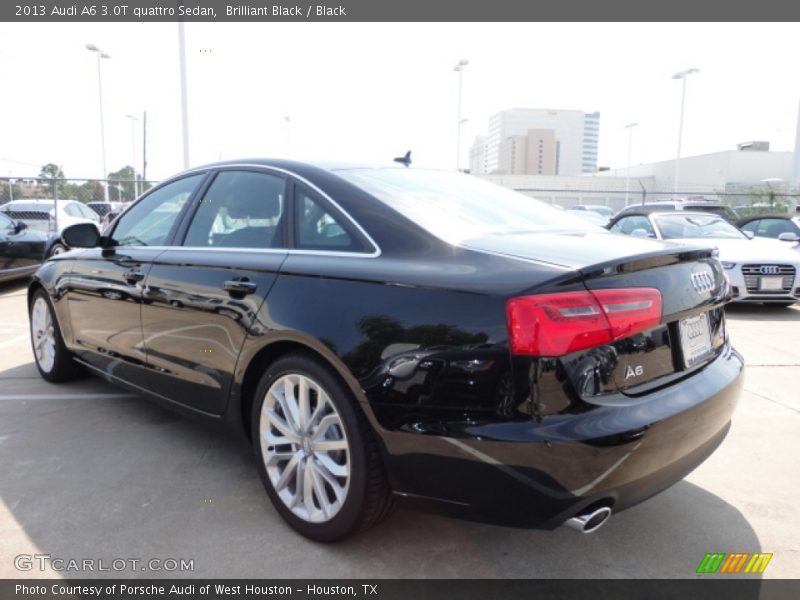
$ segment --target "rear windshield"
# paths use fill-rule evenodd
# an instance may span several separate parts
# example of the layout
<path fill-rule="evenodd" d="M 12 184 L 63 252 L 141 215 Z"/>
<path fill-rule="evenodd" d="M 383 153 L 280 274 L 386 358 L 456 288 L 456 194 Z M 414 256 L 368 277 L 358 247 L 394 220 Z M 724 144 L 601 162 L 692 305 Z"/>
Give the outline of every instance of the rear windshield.
<path fill-rule="evenodd" d="M 600 228 L 578 217 L 552 207 L 540 201 L 470 175 L 454 172 L 416 169 L 349 169 L 336 171 L 337 175 L 363 189 L 434 235 L 451 243 L 497 234 L 563 231 L 592 231 Z"/>

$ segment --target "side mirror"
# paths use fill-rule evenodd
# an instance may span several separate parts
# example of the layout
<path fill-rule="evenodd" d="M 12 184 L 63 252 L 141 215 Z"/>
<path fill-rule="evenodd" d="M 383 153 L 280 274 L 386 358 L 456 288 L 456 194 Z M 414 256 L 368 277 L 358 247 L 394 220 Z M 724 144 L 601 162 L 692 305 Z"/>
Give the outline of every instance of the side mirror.
<path fill-rule="evenodd" d="M 70 248 L 92 248 L 101 246 L 101 236 L 95 223 L 79 223 L 68 227 L 62 231 L 61 238 L 65 245 Z"/>
<path fill-rule="evenodd" d="M 642 238 L 651 238 L 655 237 L 653 234 L 642 228 L 638 228 L 633 230 L 630 235 L 633 237 Z"/>
<path fill-rule="evenodd" d="M 755 235 L 754 232 L 750 231 L 743 231 L 743 234 L 749 239 L 754 239 Z"/>
<path fill-rule="evenodd" d="M 789 232 L 785 232 L 778 235 L 778 240 L 782 241 L 791 242 L 796 242 L 800 241 L 800 237 L 795 233 Z"/>
<path fill-rule="evenodd" d="M 15 233 L 19 233 L 27 229 L 28 227 L 27 223 L 26 223 L 22 221 L 17 221 L 15 222 L 14 231 Z"/>

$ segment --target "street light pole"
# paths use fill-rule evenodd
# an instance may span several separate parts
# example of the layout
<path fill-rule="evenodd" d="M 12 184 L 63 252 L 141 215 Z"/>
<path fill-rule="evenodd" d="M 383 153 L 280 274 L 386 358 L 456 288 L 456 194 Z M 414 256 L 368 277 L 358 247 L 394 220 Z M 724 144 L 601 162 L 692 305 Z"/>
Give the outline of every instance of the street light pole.
<path fill-rule="evenodd" d="M 136 145 L 135 126 L 138 121 L 138 118 L 130 114 L 124 116 L 131 121 L 132 160 L 134 191 L 133 189 L 134 199 L 139 196 L 138 186 L 138 182 L 136 170 Z"/>
<path fill-rule="evenodd" d="M 104 199 L 107 204 L 109 201 L 109 196 L 107 176 L 105 139 L 104 122 L 104 111 L 101 66 L 101 59 L 110 59 L 110 55 L 105 53 L 93 44 L 87 44 L 86 49 L 97 54 L 98 87 L 99 91 L 100 116 L 101 134 L 102 172 L 102 176 L 104 192 Z"/>
<path fill-rule="evenodd" d="M 682 79 L 682 93 L 679 128 L 677 155 L 675 163 L 673 197 L 677 195 L 678 191 L 680 170 L 680 164 L 683 126 L 685 102 L 686 88 L 686 80 L 689 75 L 700 71 L 696 68 L 693 68 L 677 73 L 671 77 L 674 79 Z"/>
<path fill-rule="evenodd" d="M 630 172 L 631 162 L 632 140 L 632 135 L 634 127 L 638 126 L 638 123 L 634 122 L 628 124 L 624 126 L 628 131 L 629 135 L 628 146 L 627 167 L 626 174 L 625 197 L 625 205 L 628 206 L 629 204 L 629 192 Z"/>
<path fill-rule="evenodd" d="M 460 171 L 461 139 L 461 130 L 463 122 L 462 115 L 462 100 L 463 78 L 463 70 L 469 63 L 469 61 L 465 59 L 461 59 L 453 68 L 454 71 L 458 72 L 459 76 L 458 101 L 458 115 L 457 138 L 457 155 L 456 166 L 458 171 Z"/>
<path fill-rule="evenodd" d="M 182 132 L 184 169 L 188 169 L 190 164 L 189 151 L 189 133 L 188 110 L 188 96 L 187 83 L 185 42 L 184 21 L 178 20 L 179 61 L 181 98 Z"/>

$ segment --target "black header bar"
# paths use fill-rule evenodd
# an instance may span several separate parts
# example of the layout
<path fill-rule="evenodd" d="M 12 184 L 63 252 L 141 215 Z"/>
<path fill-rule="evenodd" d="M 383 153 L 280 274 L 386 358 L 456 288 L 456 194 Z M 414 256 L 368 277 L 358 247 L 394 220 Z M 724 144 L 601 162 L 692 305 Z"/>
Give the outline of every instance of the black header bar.
<path fill-rule="evenodd" d="M 712 0 L 603 0 L 398 0 L 394 1 L 380 0 L 250 0 L 124 0 L 100 2 L 65 0 L 34 0 L 29 2 L 3 0 L 0 4 L 0 21 L 15 22 L 151 22 L 183 20 L 201 22 L 314 22 L 544 22 L 615 22 L 668 21 L 691 22 L 764 22 L 800 20 L 800 3 L 786 0 L 761 0 L 755 3 Z M 674 40 L 664 40 L 665 44 L 680 43 Z"/>
<path fill-rule="evenodd" d="M 590 598 L 594 600 L 796 600 L 800 595 L 800 580 L 762 580 L 746 577 L 736 579 L 705 576 L 696 579 L 658 580 L 654 579 L 602 580 L 381 580 L 304 580 L 282 579 L 275 580 L 103 579 L 48 579 L 0 580 L 0 597 L 4 600 L 66 600 L 74 598 L 91 598 L 101 600 L 183 600 L 196 599 L 219 600 L 334 600 L 426 600 L 568 600 Z"/>

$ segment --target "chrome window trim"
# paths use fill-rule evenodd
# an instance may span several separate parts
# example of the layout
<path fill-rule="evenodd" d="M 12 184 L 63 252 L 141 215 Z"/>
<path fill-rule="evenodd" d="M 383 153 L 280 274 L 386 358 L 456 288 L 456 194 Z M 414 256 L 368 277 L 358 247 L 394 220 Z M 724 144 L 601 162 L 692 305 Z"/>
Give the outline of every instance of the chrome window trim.
<path fill-rule="evenodd" d="M 354 252 L 315 250 L 269 248 L 269 249 L 241 247 L 187 246 L 114 246 L 113 249 L 128 249 L 162 251 L 176 250 L 194 252 L 224 252 L 235 253 L 268 254 L 304 255 L 319 256 L 351 257 L 360 258 L 374 258 L 380 255 Z"/>
<path fill-rule="evenodd" d="M 205 166 L 185 171 L 180 175 L 186 175 L 196 172 L 220 171 L 229 169 L 244 168 L 276 172 L 296 179 L 313 190 L 334 206 L 361 234 L 375 250 L 371 252 L 355 252 L 287 249 L 283 251 L 292 254 L 329 255 L 333 256 L 375 258 L 381 256 L 381 250 L 379 246 L 357 221 L 332 198 L 317 186 L 303 177 L 290 170 L 268 165 L 249 163 L 234 163 L 216 166 Z M 259 250 L 246 248 L 242 248 L 238 250 L 263 251 L 264 249 Z M 221 249 L 212 247 L 197 247 L 201 249 Z M 237 250 L 237 248 L 230 248 L 226 250 Z M 182 247 L 186 248 L 197 248 L 195 247 Z"/>

